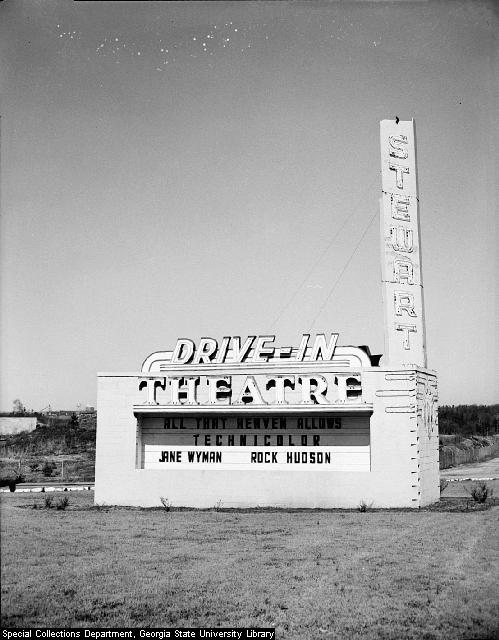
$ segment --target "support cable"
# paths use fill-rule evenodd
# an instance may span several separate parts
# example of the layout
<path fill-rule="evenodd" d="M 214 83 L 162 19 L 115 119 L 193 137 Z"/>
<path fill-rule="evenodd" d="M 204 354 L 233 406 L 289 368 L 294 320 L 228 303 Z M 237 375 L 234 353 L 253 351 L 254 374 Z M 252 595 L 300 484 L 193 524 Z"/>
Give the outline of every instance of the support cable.
<path fill-rule="evenodd" d="M 305 276 L 301 283 L 295 289 L 293 293 L 270 326 L 271 330 L 275 326 L 296 298 L 300 290 L 303 288 L 315 269 L 324 257 L 347 224 L 350 220 L 350 214 L 348 214 L 329 242 L 319 255 L 319 256 Z M 370 189 L 378 179 L 377 176 L 363 193 Z"/>
<path fill-rule="evenodd" d="M 327 296 L 315 316 L 310 325 L 309 332 L 310 333 L 312 328 L 314 327 L 315 323 L 321 314 L 329 300 L 355 255 L 372 224 L 376 217 L 379 216 L 379 212 L 377 210 L 371 218 L 368 223 L 362 235 L 344 266 L 332 286 Z"/>

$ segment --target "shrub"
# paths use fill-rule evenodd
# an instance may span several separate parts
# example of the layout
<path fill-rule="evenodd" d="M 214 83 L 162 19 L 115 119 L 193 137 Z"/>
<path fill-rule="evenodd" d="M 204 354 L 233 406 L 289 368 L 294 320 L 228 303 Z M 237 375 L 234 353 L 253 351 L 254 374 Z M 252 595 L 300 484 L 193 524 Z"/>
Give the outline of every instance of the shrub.
<path fill-rule="evenodd" d="M 46 495 L 44 499 L 44 507 L 48 509 L 52 508 L 53 496 L 49 495 Z"/>
<path fill-rule="evenodd" d="M 69 499 L 67 496 L 63 496 L 56 504 L 56 509 L 59 510 L 65 510 L 69 504 Z"/>
<path fill-rule="evenodd" d="M 492 497 L 493 493 L 493 489 L 489 488 L 486 482 L 480 482 L 474 486 L 471 491 L 471 495 L 474 501 L 481 504 L 485 503 L 488 497 Z"/>
<path fill-rule="evenodd" d="M 167 512 L 170 511 L 171 507 L 170 501 L 166 498 L 162 496 L 161 495 L 160 500 L 161 502 L 163 507 Z"/>
<path fill-rule="evenodd" d="M 56 465 L 54 462 L 50 462 L 46 461 L 42 469 L 42 472 L 45 477 L 51 477 L 56 467 Z"/>
<path fill-rule="evenodd" d="M 359 504 L 358 508 L 359 512 L 366 512 L 370 510 L 372 506 L 372 503 L 366 503 L 363 499 Z"/>
<path fill-rule="evenodd" d="M 0 479 L 2 480 L 2 486 L 10 485 L 11 482 L 16 483 L 18 475 L 19 475 L 19 471 L 17 467 L 9 466 L 2 466 Z"/>

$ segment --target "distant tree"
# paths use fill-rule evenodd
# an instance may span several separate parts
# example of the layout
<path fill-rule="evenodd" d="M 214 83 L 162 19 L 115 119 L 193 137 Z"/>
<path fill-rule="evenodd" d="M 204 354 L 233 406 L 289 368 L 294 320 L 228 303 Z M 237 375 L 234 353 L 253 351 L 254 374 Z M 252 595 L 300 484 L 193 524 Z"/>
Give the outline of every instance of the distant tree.
<path fill-rule="evenodd" d="M 23 404 L 20 399 L 15 399 L 13 402 L 13 413 L 22 413 L 24 412 L 24 408 Z"/>
<path fill-rule="evenodd" d="M 50 462 L 46 461 L 42 469 L 42 472 L 45 477 L 51 477 L 56 467 L 56 465 L 54 462 Z"/>

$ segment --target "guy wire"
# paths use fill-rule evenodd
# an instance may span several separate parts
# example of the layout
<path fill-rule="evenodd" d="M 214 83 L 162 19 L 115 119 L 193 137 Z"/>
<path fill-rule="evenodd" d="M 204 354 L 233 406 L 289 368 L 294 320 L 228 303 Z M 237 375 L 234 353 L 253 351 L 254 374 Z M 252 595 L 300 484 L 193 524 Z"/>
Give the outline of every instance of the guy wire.
<path fill-rule="evenodd" d="M 295 289 L 288 301 L 281 310 L 273 322 L 271 323 L 270 328 L 273 328 L 278 322 L 290 306 L 293 303 L 299 292 L 304 286 L 317 266 L 329 250 L 344 228 L 351 218 L 350 219 L 350 214 L 348 214 L 329 242 L 319 255 L 319 256 L 313 264 L 299 285 Z M 376 176 L 373 180 L 363 192 L 362 195 L 368 191 L 378 179 Z"/>
<path fill-rule="evenodd" d="M 324 301 L 310 325 L 309 334 L 311 331 L 312 327 L 314 327 L 316 321 L 322 312 L 332 295 L 336 287 L 339 283 L 342 277 L 356 253 L 373 222 L 376 217 L 379 216 L 379 212 L 377 210 L 371 218 L 368 223 L 361 237 L 357 243 L 354 249 L 343 268 L 338 276 Z"/>

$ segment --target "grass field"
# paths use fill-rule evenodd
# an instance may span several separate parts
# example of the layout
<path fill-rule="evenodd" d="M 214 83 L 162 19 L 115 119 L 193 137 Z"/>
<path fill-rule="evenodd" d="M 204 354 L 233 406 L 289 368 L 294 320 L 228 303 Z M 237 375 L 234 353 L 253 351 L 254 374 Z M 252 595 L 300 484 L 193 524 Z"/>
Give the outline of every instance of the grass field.
<path fill-rule="evenodd" d="M 412 511 L 327 512 L 323 511 L 180 511 L 92 508 L 93 492 L 69 493 L 70 505 L 66 511 L 32 508 L 43 505 L 43 494 L 1 494 L 2 533 L 2 626 L 125 626 L 276 627 L 277 638 L 333 639 L 490 639 L 499 637 L 499 621 L 497 605 L 499 553 L 498 509 L 462 512 Z"/>

